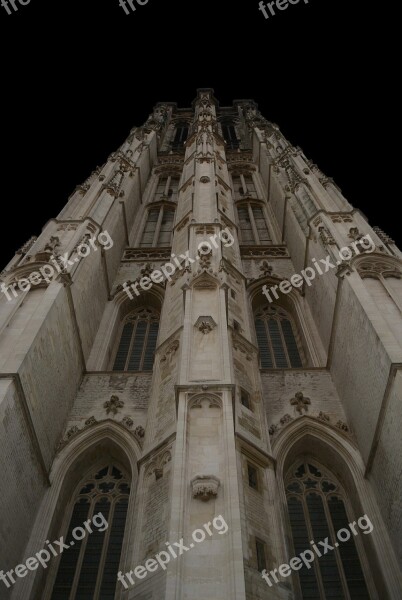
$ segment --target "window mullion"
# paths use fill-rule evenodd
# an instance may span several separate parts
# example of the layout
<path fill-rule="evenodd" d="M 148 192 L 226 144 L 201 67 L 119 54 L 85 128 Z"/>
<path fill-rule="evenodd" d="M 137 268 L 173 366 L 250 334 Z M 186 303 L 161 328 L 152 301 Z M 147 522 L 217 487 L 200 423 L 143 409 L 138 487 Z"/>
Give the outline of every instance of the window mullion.
<path fill-rule="evenodd" d="M 266 330 L 266 334 L 270 353 L 271 353 L 272 361 L 273 368 L 277 368 L 276 362 L 276 358 L 275 356 L 271 338 L 269 330 L 269 319 L 265 318 L 264 317 L 264 322 Z"/>
<path fill-rule="evenodd" d="M 157 246 L 158 245 L 158 241 L 162 220 L 163 218 L 164 208 L 165 207 L 161 206 L 155 230 L 153 241 L 153 247 Z"/>
<path fill-rule="evenodd" d="M 286 340 L 283 332 L 282 325 L 282 321 L 283 320 L 279 319 L 278 320 L 279 329 L 283 346 L 286 358 L 288 364 L 288 368 L 291 368 L 291 362 L 290 357 L 288 353 L 288 350 Z"/>
<path fill-rule="evenodd" d="M 310 540 L 308 541 L 314 540 L 314 536 L 310 520 L 310 515 L 306 500 L 306 494 L 307 493 L 303 492 L 303 506 L 305 518 L 306 525 Z M 316 558 L 313 563 L 313 566 L 315 573 L 320 594 L 320 600 L 326 600 L 323 582 L 322 582 L 320 569 L 317 563 Z M 306 548 L 307 550 L 312 548 Z M 308 472 L 308 469 L 305 470 Z"/>
<path fill-rule="evenodd" d="M 144 362 L 147 345 L 149 334 L 150 325 L 150 321 L 148 318 L 147 322 L 147 326 L 144 337 L 144 341 L 139 365 L 139 370 L 142 371 L 143 369 Z"/>
<path fill-rule="evenodd" d="M 165 196 L 168 197 L 169 190 L 171 182 L 171 176 L 169 175 L 166 182 L 164 193 Z"/>
<path fill-rule="evenodd" d="M 138 319 L 137 318 L 135 322 L 133 325 L 133 329 L 129 347 L 125 364 L 124 371 L 127 371 L 129 366 L 132 351 L 136 335 L 137 327 L 138 323 Z"/>
<path fill-rule="evenodd" d="M 260 245 L 260 242 L 257 229 L 251 204 L 248 202 L 247 204 L 249 215 L 254 236 L 255 242 L 258 245 Z"/>
<path fill-rule="evenodd" d="M 248 190 L 245 178 L 243 174 L 240 174 L 240 177 L 243 190 L 243 194 L 246 195 L 247 195 Z"/>
<path fill-rule="evenodd" d="M 114 514 L 115 502 L 111 503 L 110 509 L 108 517 L 108 526 L 105 535 L 103 543 L 102 551 L 99 563 L 99 567 L 97 580 L 95 588 L 93 600 L 98 600 L 101 588 L 104 573 L 105 563 L 110 536 L 113 523 Z"/>
<path fill-rule="evenodd" d="M 78 585 L 81 573 L 82 565 L 85 555 L 87 543 L 89 533 L 83 538 L 79 556 L 77 563 L 76 568 L 74 579 L 72 584 L 70 593 L 69 600 L 75 600 Z M 97 499 L 97 495 L 95 498 L 91 498 L 91 501 L 87 519 L 92 521 L 93 514 Z M 76 499 L 73 506 L 74 506 L 79 499 Z M 70 544 L 70 541 L 66 542 Z"/>
<path fill-rule="evenodd" d="M 343 590 L 345 596 L 345 600 L 352 600 L 350 596 L 346 577 L 344 571 L 342 562 L 340 554 L 338 547 L 335 547 L 333 551 L 334 551 L 336 559 L 341 581 Z M 337 540 L 336 533 L 334 529 L 326 497 L 325 496 L 324 508 L 328 524 L 329 531 L 334 544 Z M 340 494 L 340 497 L 345 505 L 344 499 Z M 346 511 L 346 504 L 345 509 Z"/>

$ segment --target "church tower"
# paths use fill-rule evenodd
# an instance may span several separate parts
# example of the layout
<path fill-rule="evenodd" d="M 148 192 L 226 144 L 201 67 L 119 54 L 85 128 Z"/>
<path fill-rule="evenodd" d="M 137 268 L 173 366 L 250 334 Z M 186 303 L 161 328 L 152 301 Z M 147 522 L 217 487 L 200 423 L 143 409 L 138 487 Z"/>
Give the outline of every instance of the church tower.
<path fill-rule="evenodd" d="M 0 406 L 2 474 L 1 504 L 0 597 L 8 600 L 192 600 L 401 599 L 401 500 L 402 298 L 402 253 L 383 231 L 369 225 L 363 214 L 348 203 L 335 183 L 261 115 L 253 100 L 236 100 L 231 107 L 221 107 L 210 89 L 200 89 L 191 107 L 183 109 L 172 103 L 158 103 L 144 125 L 134 128 L 120 148 L 73 193 L 64 209 L 18 252 L 1 275 L 0 322 Z"/>

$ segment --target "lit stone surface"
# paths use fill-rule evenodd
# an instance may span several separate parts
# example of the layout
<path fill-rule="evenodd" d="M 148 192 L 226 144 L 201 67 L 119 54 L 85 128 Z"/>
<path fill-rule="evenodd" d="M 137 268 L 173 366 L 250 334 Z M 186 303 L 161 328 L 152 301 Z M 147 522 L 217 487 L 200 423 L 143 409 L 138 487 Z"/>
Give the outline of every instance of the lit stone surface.
<path fill-rule="evenodd" d="M 6 268 L 2 278 L 6 286 L 49 261 L 46 246 L 70 255 L 85 236 L 107 231 L 114 243 L 110 249 L 99 248 L 70 266 L 55 280 L 11 299 L 0 296 L 0 439 L 3 478 L 0 500 L 0 568 L 6 571 L 38 552 L 46 541 L 65 535 L 65 522 L 76 487 L 90 468 L 104 457 L 122 464 L 133 480 L 120 569 L 125 574 L 166 548 L 166 542 L 191 542 L 191 533 L 221 514 L 229 528 L 223 536 L 216 532 L 161 570 L 149 574 L 127 591 L 118 582 L 115 600 L 288 600 L 298 597 L 297 581 L 288 576 L 269 589 L 258 570 L 256 539 L 264 544 L 268 571 L 293 558 L 284 482 L 291 468 L 306 457 L 323 465 L 343 486 L 353 519 L 367 513 L 375 528 L 372 534 L 359 537 L 359 549 L 371 598 L 401 599 L 402 589 L 397 561 L 402 562 L 401 484 L 402 310 L 402 253 L 381 231 L 372 229 L 326 176 L 261 115 L 252 101 L 235 101 L 232 107 L 219 107 L 211 90 L 199 90 L 192 109 L 178 109 L 174 104 L 158 105 L 143 128 L 134 128 L 123 145 L 74 192 L 62 212 Z M 261 289 L 277 286 L 320 259 L 337 261 L 338 251 L 356 240 L 357 231 L 371 236 L 376 251 L 355 258 L 287 294 L 279 293 L 278 305 L 291 322 L 302 367 L 259 368 L 265 353 L 259 350 L 253 315 L 268 303 Z M 152 371 L 112 371 L 126 317 L 139 308 L 161 312 Z M 31 572 L 8 591 L 0 581 L 0 597 L 9 600 L 49 600 L 58 564 L 55 558 L 47 568 Z M 129 297 L 121 286 L 131 285 L 170 262 L 175 266 L 167 279 Z M 189 130 L 186 145 L 174 146 L 178 121 L 187 123 Z M 212 251 L 196 261 L 199 247 L 209 240 Z M 169 211 L 175 211 L 173 231 L 169 232 Z M 147 215 L 153 209 L 158 216 L 153 226 Z M 223 229 L 233 241 L 218 240 Z M 179 179 L 173 194 L 169 177 Z M 195 260 L 177 266 L 186 256 Z M 224 126 L 228 117 L 235 129 Z"/>

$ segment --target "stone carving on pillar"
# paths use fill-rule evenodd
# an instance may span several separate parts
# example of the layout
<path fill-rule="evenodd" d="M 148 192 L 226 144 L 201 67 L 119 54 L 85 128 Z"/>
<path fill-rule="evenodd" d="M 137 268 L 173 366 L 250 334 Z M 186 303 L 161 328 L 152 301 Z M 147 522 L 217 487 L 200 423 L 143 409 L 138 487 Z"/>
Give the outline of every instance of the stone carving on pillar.
<path fill-rule="evenodd" d="M 196 142 L 197 144 L 197 158 L 203 157 L 204 158 L 208 158 L 213 156 L 213 136 L 208 126 L 202 125 L 199 128 L 199 133 L 198 133 Z"/>
<path fill-rule="evenodd" d="M 342 223 L 344 222 L 349 223 L 353 223 L 353 218 L 351 215 L 342 213 L 337 213 L 339 214 L 332 214 L 331 216 L 331 220 L 335 223 Z"/>
<path fill-rule="evenodd" d="M 289 401 L 291 405 L 296 407 L 296 411 L 301 415 L 303 411 L 308 412 L 308 407 L 311 403 L 311 402 L 310 398 L 304 397 L 303 393 L 302 392 L 298 392 L 294 395 L 296 396 Z"/>
<path fill-rule="evenodd" d="M 214 320 L 211 316 L 200 316 L 194 325 L 197 329 L 205 335 L 210 333 L 217 325 Z"/>
<path fill-rule="evenodd" d="M 73 231 L 77 230 L 78 226 L 78 223 L 60 223 L 57 228 L 57 231 Z"/>
<path fill-rule="evenodd" d="M 364 236 L 362 235 L 357 227 L 353 227 L 349 229 L 349 232 L 348 237 L 353 240 L 356 241 L 360 241 L 360 239 Z"/>
<path fill-rule="evenodd" d="M 143 132 L 152 131 L 160 132 L 164 127 L 168 118 L 169 112 L 167 105 L 161 105 L 156 107 L 153 113 L 149 117 L 144 125 Z"/>
<path fill-rule="evenodd" d="M 205 502 L 216 498 L 218 494 L 218 490 L 220 485 L 220 480 L 216 476 L 212 475 L 198 475 L 191 480 L 192 494 L 193 498 L 199 499 Z"/>
<path fill-rule="evenodd" d="M 215 408 L 222 409 L 222 398 L 220 392 L 208 392 L 209 386 L 205 385 L 200 386 L 203 392 L 197 392 L 189 393 L 188 398 L 188 408 L 192 410 L 192 409 Z"/>
<path fill-rule="evenodd" d="M 324 226 L 320 226 L 318 229 L 320 239 L 324 247 L 328 246 L 329 245 L 336 245 L 336 242 L 333 237 L 329 230 Z"/>
<path fill-rule="evenodd" d="M 199 254 L 199 264 L 200 268 L 197 270 L 197 274 L 199 274 L 203 272 L 208 272 L 212 273 L 211 263 L 212 257 L 212 249 L 211 249 L 207 252 L 203 252 Z M 204 250 L 209 248 L 207 246 L 203 247 L 201 244 L 200 249 Z"/>
<path fill-rule="evenodd" d="M 194 127 L 195 132 L 196 130 L 196 158 L 210 162 L 212 159 L 214 152 L 214 138 L 213 133 L 216 127 L 216 120 L 213 113 L 212 105 L 208 97 L 204 95 L 197 103 L 197 107 L 196 111 L 197 115 Z"/>
<path fill-rule="evenodd" d="M 161 381 L 164 381 L 168 376 L 172 374 L 176 359 L 176 354 L 179 347 L 179 340 L 175 340 L 171 343 L 170 343 L 162 356 L 160 360 L 161 376 Z"/>
<path fill-rule="evenodd" d="M 153 459 L 147 468 L 145 477 L 149 477 L 155 474 L 155 479 L 157 480 L 162 478 L 164 474 L 164 469 L 165 465 L 169 463 L 172 459 L 171 452 L 171 447 L 160 454 L 153 458 Z"/>
<path fill-rule="evenodd" d="M 121 168 L 116 171 L 108 182 L 102 186 L 102 190 L 106 190 L 110 195 L 116 198 L 121 197 L 125 194 L 121 190 L 122 185 L 124 178 L 124 173 Z"/>
<path fill-rule="evenodd" d="M 59 237 L 55 236 L 51 236 L 49 242 L 45 245 L 44 250 L 44 252 L 49 252 L 53 254 L 55 253 L 60 246 L 60 241 Z"/>

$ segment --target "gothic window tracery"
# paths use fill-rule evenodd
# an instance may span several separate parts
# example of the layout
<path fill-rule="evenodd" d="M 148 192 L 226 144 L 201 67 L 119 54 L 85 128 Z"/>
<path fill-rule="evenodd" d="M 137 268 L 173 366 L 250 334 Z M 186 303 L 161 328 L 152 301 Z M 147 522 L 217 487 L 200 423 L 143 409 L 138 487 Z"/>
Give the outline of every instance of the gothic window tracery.
<path fill-rule="evenodd" d="M 116 354 L 113 367 L 113 371 L 152 371 L 154 359 L 154 355 L 159 327 L 159 314 L 154 309 L 148 308 L 141 308 L 128 315 L 125 319 L 118 348 Z"/>
<path fill-rule="evenodd" d="M 113 600 L 115 596 L 116 586 L 125 528 L 130 490 L 130 479 L 112 463 L 97 472 L 80 486 L 74 498 L 69 525 L 64 540 L 70 547 L 61 554 L 59 565 L 50 600 L 80 600 L 86 598 L 94 600 Z M 91 533 L 86 529 L 84 523 L 90 519 Z M 81 540 L 82 534 L 82 528 L 85 533 Z"/>
<path fill-rule="evenodd" d="M 261 368 L 298 368 L 303 366 L 299 344 L 297 339 L 295 326 L 290 316 L 285 310 L 278 306 L 272 305 L 268 305 L 258 310 L 255 314 L 255 325 L 258 345 L 260 352 L 260 360 Z"/>

